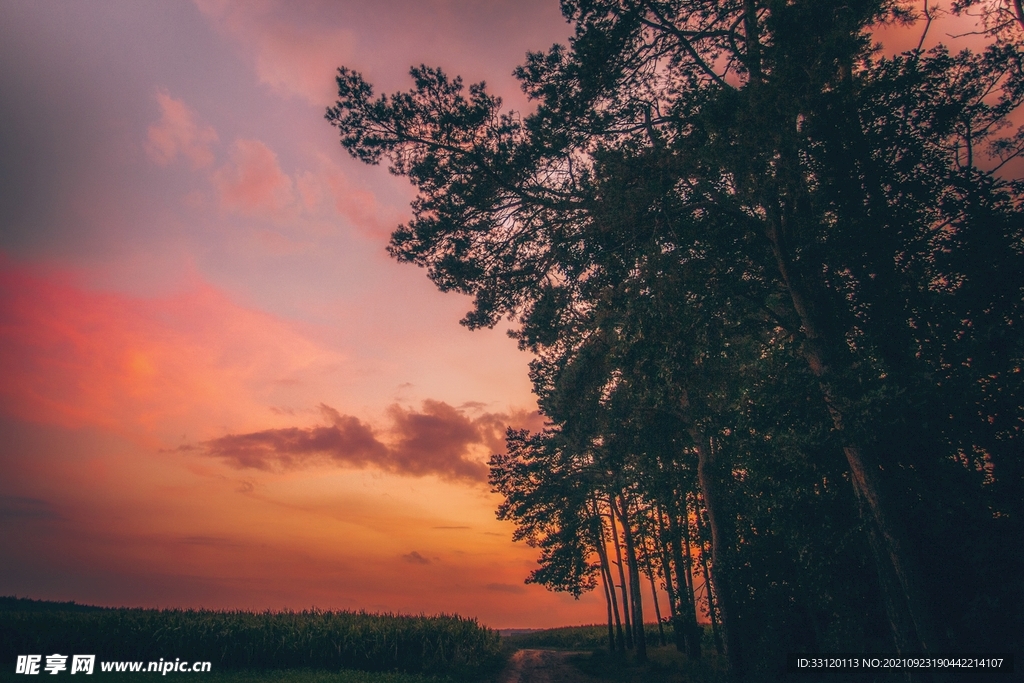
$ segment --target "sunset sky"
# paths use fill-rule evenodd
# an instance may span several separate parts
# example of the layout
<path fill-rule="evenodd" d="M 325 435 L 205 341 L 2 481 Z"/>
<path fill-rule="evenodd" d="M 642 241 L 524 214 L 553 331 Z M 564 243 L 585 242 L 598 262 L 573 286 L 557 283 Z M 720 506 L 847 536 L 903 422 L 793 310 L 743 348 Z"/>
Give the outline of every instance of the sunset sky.
<path fill-rule="evenodd" d="M 571 34 L 553 0 L 306 1 L 63 2 L 0 0 L 0 481 L 0 594 L 106 605 L 267 609 L 318 607 L 411 613 L 458 612 L 494 627 L 542 627 L 604 620 L 604 600 L 597 592 L 577 600 L 522 583 L 535 564 L 536 550 L 511 542 L 512 525 L 496 521 L 484 463 L 501 445 L 506 425 L 541 427 L 526 372 L 529 359 L 501 329 L 470 332 L 457 324 L 470 305 L 466 297 L 439 294 L 420 269 L 392 261 L 383 250 L 391 230 L 406 218 L 412 190 L 405 180 L 349 159 L 322 114 L 333 101 L 333 71 L 342 64 L 362 72 L 381 92 L 407 88 L 409 66 L 423 63 L 488 84 L 515 110 L 527 105 L 510 73 L 528 50 L 543 50 Z"/>

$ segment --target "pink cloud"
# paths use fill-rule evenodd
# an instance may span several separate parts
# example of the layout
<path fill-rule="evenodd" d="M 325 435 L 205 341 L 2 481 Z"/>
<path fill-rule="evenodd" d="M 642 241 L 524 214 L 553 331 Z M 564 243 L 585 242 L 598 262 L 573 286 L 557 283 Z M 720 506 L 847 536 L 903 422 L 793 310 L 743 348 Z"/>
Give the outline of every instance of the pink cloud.
<path fill-rule="evenodd" d="M 294 202 L 293 180 L 279 167 L 277 155 L 261 141 L 241 139 L 235 141 L 230 162 L 217 170 L 212 177 L 212 181 L 218 192 L 222 206 L 245 214 L 280 213 Z"/>
<path fill-rule="evenodd" d="M 264 83 L 281 92 L 298 95 L 308 100 L 311 104 L 326 106 L 335 97 L 334 74 L 338 66 L 350 58 L 355 42 L 354 33 L 350 29 L 335 27 L 314 18 L 303 18 L 289 11 L 289 4 L 270 0 L 259 2 L 244 2 L 240 0 L 195 0 L 197 6 L 217 27 L 230 35 L 253 54 L 257 76 Z"/>
<path fill-rule="evenodd" d="M 210 146 L 219 139 L 213 127 L 199 123 L 197 114 L 182 101 L 174 98 L 164 91 L 159 91 L 155 96 L 161 111 L 161 118 L 149 127 L 145 147 L 147 154 L 151 160 L 160 165 L 168 165 L 180 155 L 188 159 L 195 169 L 211 165 L 215 159 Z"/>
<path fill-rule="evenodd" d="M 393 430 L 396 440 L 390 454 L 397 470 L 416 475 L 437 473 L 444 477 L 453 479 L 484 480 L 487 474 L 486 466 L 470 457 L 470 445 L 486 443 L 486 429 L 482 430 L 480 420 L 473 420 L 446 403 L 427 399 L 420 410 L 406 410 L 395 404 L 388 410 L 394 425 Z"/>
<path fill-rule="evenodd" d="M 333 203 L 334 210 L 346 219 L 363 234 L 375 239 L 388 237 L 403 220 L 403 215 L 398 211 L 381 206 L 373 192 L 355 186 L 341 169 L 333 164 L 323 170 L 322 176 Z"/>
<path fill-rule="evenodd" d="M 418 410 L 393 405 L 387 410 L 392 425 L 381 433 L 354 416 L 344 415 L 323 403 L 318 407 L 328 424 L 306 428 L 288 427 L 241 434 L 231 434 L 203 442 L 202 447 L 207 455 L 220 459 L 236 467 L 264 470 L 290 469 L 327 463 L 358 468 L 372 467 L 401 475 L 418 477 L 435 475 L 444 480 L 477 483 L 487 480 L 487 468 L 481 459 L 505 450 L 504 436 L 508 425 L 534 427 L 539 417 L 536 413 L 514 412 L 510 414 L 483 412 L 474 417 L 443 402 L 427 399 Z"/>
<path fill-rule="evenodd" d="M 295 187 L 302 207 L 309 214 L 320 213 L 325 209 L 330 213 L 343 218 L 361 234 L 374 240 L 386 239 L 397 226 L 407 218 L 404 212 L 381 203 L 374 192 L 352 181 L 337 163 L 323 155 L 318 155 L 318 168 L 302 172 L 295 177 Z"/>
<path fill-rule="evenodd" d="M 231 434 L 208 441 L 204 444 L 207 454 L 224 460 L 237 467 L 267 470 L 273 465 L 284 468 L 291 468 L 314 463 L 325 458 L 355 466 L 364 466 L 371 463 L 387 461 L 389 451 L 376 437 L 372 429 L 356 417 L 341 414 L 322 403 L 320 409 L 332 424 L 305 429 L 295 428 L 271 429 L 245 434 Z"/>

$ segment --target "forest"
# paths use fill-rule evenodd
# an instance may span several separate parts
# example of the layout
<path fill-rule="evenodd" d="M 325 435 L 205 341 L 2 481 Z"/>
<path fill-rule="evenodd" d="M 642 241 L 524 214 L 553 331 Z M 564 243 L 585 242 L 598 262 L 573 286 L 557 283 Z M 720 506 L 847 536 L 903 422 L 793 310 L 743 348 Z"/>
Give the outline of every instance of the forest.
<path fill-rule="evenodd" d="M 338 101 L 326 114 L 350 155 L 408 178 L 417 191 L 410 221 L 394 230 L 388 249 L 394 258 L 423 267 L 439 289 L 474 297 L 462 324 L 477 329 L 507 321 L 521 348 L 532 353 L 531 380 L 547 426 L 542 432 L 508 431 L 506 453 L 492 456 L 490 484 L 505 499 L 496 513 L 541 554 L 528 581 L 575 595 L 597 589 L 607 599 L 607 647 L 646 655 L 645 621 L 670 621 L 679 648 L 700 659 L 703 608 L 734 680 L 772 680 L 785 653 L 882 652 L 886 653 L 1021 652 L 1024 641 L 1024 372 L 1024 191 L 1020 107 L 1024 99 L 1024 11 L 1017 0 L 957 0 L 946 11 L 978 16 L 975 50 L 924 49 L 935 9 L 898 0 L 562 0 L 562 11 L 575 32 L 568 45 L 528 54 L 514 72 L 533 107 L 526 112 L 504 111 L 499 97 L 433 67 L 413 67 L 410 91 L 379 96 L 360 74 L 343 66 L 338 73 Z M 878 50 L 871 31 L 894 23 L 921 35 L 918 48 L 894 56 Z M 660 586 L 668 593 L 670 614 L 651 614 L 650 594 Z"/>

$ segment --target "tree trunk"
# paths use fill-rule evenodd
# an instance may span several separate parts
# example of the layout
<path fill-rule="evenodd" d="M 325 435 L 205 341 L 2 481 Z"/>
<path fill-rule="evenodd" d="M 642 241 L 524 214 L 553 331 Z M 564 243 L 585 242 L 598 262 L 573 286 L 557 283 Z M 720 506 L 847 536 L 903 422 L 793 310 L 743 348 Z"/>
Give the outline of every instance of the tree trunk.
<path fill-rule="evenodd" d="M 674 542 L 672 547 L 675 561 L 679 568 L 677 572 L 684 580 L 679 587 L 680 599 L 680 613 L 679 617 L 681 633 L 687 643 L 689 659 L 697 659 L 701 658 L 700 628 L 698 624 L 696 601 L 692 572 L 692 558 L 690 552 L 687 514 L 684 496 L 683 523 L 684 530 L 680 529 L 678 510 L 672 511 L 669 516 L 669 523 Z"/>
<path fill-rule="evenodd" d="M 656 511 L 657 518 L 659 539 L 666 582 L 666 588 L 669 598 L 669 605 L 670 617 L 673 627 L 673 637 L 677 651 L 686 652 L 686 632 L 681 613 L 685 608 L 676 586 L 673 583 L 673 577 L 681 584 L 681 562 L 677 561 L 673 568 L 670 559 L 670 551 L 671 543 L 666 534 L 662 510 L 659 506 Z M 679 591 L 684 591 L 686 586 L 681 586 Z"/>
<path fill-rule="evenodd" d="M 593 507 L 600 529 L 597 548 L 602 570 L 602 577 L 604 581 L 607 593 L 606 597 L 609 601 L 609 635 L 610 651 L 614 652 L 617 648 L 620 652 L 625 650 L 624 636 L 615 591 L 615 586 L 607 553 L 606 540 L 604 534 L 603 517 L 600 512 L 599 505 L 595 502 Z M 615 620 L 616 633 L 612 629 L 612 616 Z M 616 648 L 616 635 L 618 644 Z"/>
<path fill-rule="evenodd" d="M 612 537 L 617 559 L 617 564 L 620 581 L 620 588 L 622 593 L 623 609 L 623 616 L 625 624 L 625 645 L 627 649 L 633 649 L 634 645 L 632 623 L 631 625 L 630 602 L 627 593 L 627 583 L 623 566 L 621 550 L 616 524 L 614 509 L 614 499 L 609 495 L 609 515 Z"/>
<path fill-rule="evenodd" d="M 711 575 L 707 561 L 707 554 L 704 549 L 705 531 L 699 504 L 695 496 L 695 507 L 698 538 L 700 545 L 700 555 L 706 595 L 708 601 L 709 615 L 716 652 L 720 655 L 724 653 L 724 646 L 717 614 L 720 602 L 713 594 L 712 587 Z M 687 537 L 687 552 L 690 553 L 689 540 Z M 696 592 L 694 598 L 696 604 Z"/>
<path fill-rule="evenodd" d="M 632 611 L 633 637 L 636 650 L 636 661 L 645 663 L 647 659 L 646 644 L 646 637 L 644 626 L 639 568 L 636 553 L 635 543 L 628 515 L 628 509 L 624 495 L 620 495 L 619 499 L 621 507 L 615 511 L 613 499 L 613 512 L 618 514 L 622 523 L 630 577 L 630 592 Z"/>
<path fill-rule="evenodd" d="M 733 524 L 722 511 L 724 492 L 720 491 L 717 455 L 709 446 L 704 437 L 694 429 L 691 433 L 698 453 L 698 477 L 708 515 L 708 522 L 711 533 L 712 563 L 714 567 L 714 580 L 725 643 L 725 648 L 731 671 L 735 679 L 742 680 L 745 676 L 745 659 L 735 591 L 733 587 L 730 569 L 726 556 L 733 543 Z"/>
<path fill-rule="evenodd" d="M 652 599 L 658 626 L 659 636 L 659 641 L 661 646 L 667 645 L 662 619 L 653 569 L 649 555 L 645 559 L 645 568 L 652 592 Z"/>
<path fill-rule="evenodd" d="M 606 600 L 609 652 L 615 652 L 615 634 L 613 624 L 612 597 L 614 596 L 614 589 L 610 580 L 610 573 L 606 565 L 602 556 L 601 567 L 601 573 L 602 583 Z"/>

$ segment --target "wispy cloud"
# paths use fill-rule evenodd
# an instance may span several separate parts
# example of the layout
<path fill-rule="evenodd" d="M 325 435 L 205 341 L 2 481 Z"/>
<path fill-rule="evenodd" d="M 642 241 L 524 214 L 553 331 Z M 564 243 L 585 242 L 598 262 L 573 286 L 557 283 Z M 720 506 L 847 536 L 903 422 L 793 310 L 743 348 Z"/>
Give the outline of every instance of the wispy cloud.
<path fill-rule="evenodd" d="M 189 160 L 195 169 L 210 166 L 214 161 L 214 155 L 210 147 L 219 139 L 217 133 L 211 126 L 201 124 L 195 111 L 182 101 L 161 90 L 155 96 L 161 112 L 160 118 L 148 128 L 145 150 L 152 161 L 163 166 L 170 164 L 180 155 Z"/>
<path fill-rule="evenodd" d="M 320 409 L 332 424 L 305 429 L 296 428 L 272 429 L 245 434 L 228 435 L 204 443 L 208 453 L 240 468 L 270 469 L 274 467 L 293 468 L 325 459 L 357 467 L 387 462 L 389 453 L 388 448 L 377 440 L 372 429 L 357 418 L 341 414 L 328 406 L 321 404 Z"/>
<path fill-rule="evenodd" d="M 212 180 L 223 207 L 249 215 L 263 213 L 278 214 L 294 203 L 295 198 L 292 179 L 280 168 L 277 155 L 265 144 L 258 140 L 240 139 L 235 141 L 230 161 L 213 173 Z"/>
<path fill-rule="evenodd" d="M 150 160 L 159 166 L 168 166 L 181 157 L 188 161 L 194 170 L 202 170 L 213 191 L 214 205 L 222 209 L 250 216 L 259 216 L 292 222 L 298 217 L 341 217 L 361 234 L 375 240 L 387 237 L 406 217 L 404 212 L 382 204 L 375 193 L 365 186 L 353 182 L 345 171 L 327 155 L 315 153 L 313 167 L 288 173 L 282 169 L 277 152 L 261 139 L 235 138 L 225 159 L 215 165 L 214 144 L 220 139 L 213 127 L 202 123 L 197 112 L 162 89 L 155 93 L 161 116 L 149 126 L 143 146 Z M 201 192 L 189 196 L 193 205 L 205 203 Z"/>
<path fill-rule="evenodd" d="M 252 56 L 256 73 L 261 82 L 282 93 L 298 95 L 315 105 L 326 105 L 334 95 L 334 74 L 337 67 L 351 57 L 355 43 L 355 34 L 351 29 L 332 25 L 313 16 L 305 17 L 300 13 L 292 11 L 289 3 L 266 0 L 259 2 L 235 0 L 195 0 L 199 9 L 220 30 L 228 34 Z"/>
<path fill-rule="evenodd" d="M 328 424 L 306 428 L 295 427 L 229 435 L 206 441 L 203 445 L 208 455 L 219 458 L 236 467 L 267 470 L 292 468 L 325 463 L 361 468 L 370 467 L 408 476 L 434 475 L 450 481 L 482 482 L 487 478 L 487 466 L 473 454 L 498 452 L 504 449 L 503 435 L 508 423 L 531 417 L 527 414 L 486 413 L 472 418 L 442 401 L 426 400 L 418 411 L 393 404 L 388 411 L 391 427 L 381 434 L 356 417 L 342 414 L 323 403 L 319 409 Z"/>
<path fill-rule="evenodd" d="M 431 560 L 423 556 L 418 551 L 413 551 L 401 556 L 403 560 L 411 564 L 418 564 L 423 565 L 430 564 Z"/>

